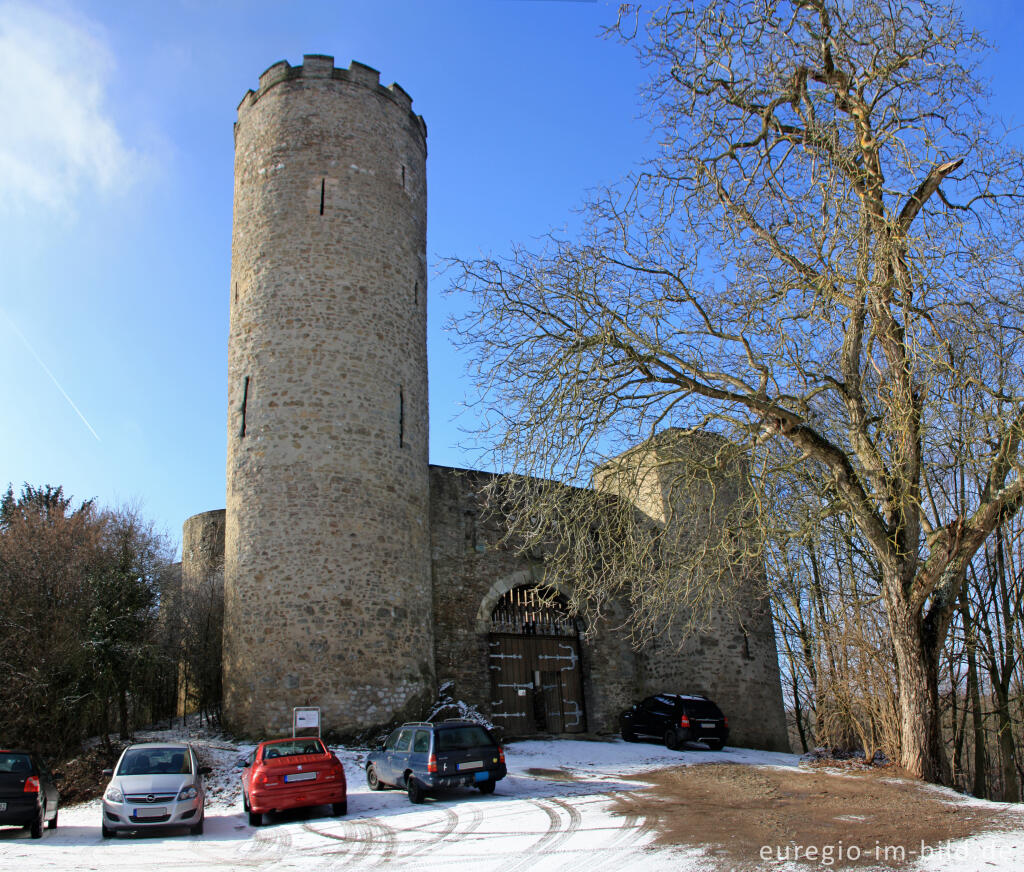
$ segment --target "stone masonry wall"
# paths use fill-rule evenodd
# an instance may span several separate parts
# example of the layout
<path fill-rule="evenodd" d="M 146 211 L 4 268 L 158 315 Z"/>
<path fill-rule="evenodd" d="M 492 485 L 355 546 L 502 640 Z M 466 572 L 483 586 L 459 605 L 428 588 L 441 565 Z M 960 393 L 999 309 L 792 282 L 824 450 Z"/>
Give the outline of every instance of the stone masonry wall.
<path fill-rule="evenodd" d="M 210 576 L 223 573 L 224 559 L 225 509 L 204 512 L 190 517 L 183 523 L 182 544 L 182 569 L 183 587 L 186 596 Z"/>
<path fill-rule="evenodd" d="M 496 546 L 503 532 L 494 518 L 488 520 L 478 493 L 490 474 L 431 465 L 431 528 L 437 680 L 455 680 L 455 695 L 489 713 L 491 693 L 486 624 L 499 597 L 514 586 L 535 584 L 542 579 L 542 566 Z M 616 731 L 618 714 L 634 700 L 638 687 L 637 659 L 625 635 L 611 630 L 611 621 L 580 642 L 584 676 L 584 699 L 588 731 L 605 732 Z M 625 614 L 612 614 L 612 621 L 623 618 Z"/>
<path fill-rule="evenodd" d="M 764 592 L 760 568 L 732 564 L 730 569 L 748 573 L 748 577 L 724 582 L 729 587 L 737 585 L 696 632 L 684 633 L 680 627 L 668 626 L 660 637 L 645 645 L 641 653 L 641 696 L 662 692 L 703 693 L 716 701 L 729 719 L 731 744 L 774 750 L 789 750 L 772 616 Z M 713 485 L 690 473 L 689 463 L 710 468 L 713 454 L 728 443 L 710 433 L 687 435 L 669 429 L 604 466 L 598 486 L 622 496 L 638 493 L 637 506 L 671 533 L 675 527 L 681 549 L 691 538 L 700 541 L 702 535 L 692 527 L 720 524 L 724 511 L 738 498 L 742 477 L 719 475 Z M 715 586 L 716 577 L 706 576 L 700 581 Z M 652 493 L 651 481 L 658 481 L 657 494 Z"/>
<path fill-rule="evenodd" d="M 426 314 L 426 128 L 400 86 L 381 87 L 376 71 L 359 63 L 337 70 L 330 56 L 308 55 L 299 68 L 282 61 L 268 69 L 240 104 L 235 132 L 235 185 L 230 304 L 227 488 L 225 550 L 224 719 L 237 734 L 278 735 L 290 730 L 292 706 L 320 705 L 324 729 L 347 732 L 418 714 L 435 691 L 428 530 Z"/>

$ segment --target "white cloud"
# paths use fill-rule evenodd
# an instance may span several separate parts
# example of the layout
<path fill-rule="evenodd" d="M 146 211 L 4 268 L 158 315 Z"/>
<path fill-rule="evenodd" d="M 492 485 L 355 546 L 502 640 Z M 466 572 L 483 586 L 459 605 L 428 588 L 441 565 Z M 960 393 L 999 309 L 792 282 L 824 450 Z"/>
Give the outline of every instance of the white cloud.
<path fill-rule="evenodd" d="M 106 192 L 122 187 L 137 173 L 141 159 L 124 143 L 105 105 L 106 87 L 116 64 L 99 28 L 71 13 L 15 0 L 0 0 L 0 207 L 18 211 L 34 204 L 54 208 L 67 207 L 82 189 Z"/>

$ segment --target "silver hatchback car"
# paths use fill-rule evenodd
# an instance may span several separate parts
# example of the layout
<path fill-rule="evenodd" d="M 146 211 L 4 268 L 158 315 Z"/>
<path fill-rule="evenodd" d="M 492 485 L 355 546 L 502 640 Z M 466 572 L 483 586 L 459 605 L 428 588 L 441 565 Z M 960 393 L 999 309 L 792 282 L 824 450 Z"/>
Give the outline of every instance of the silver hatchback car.
<path fill-rule="evenodd" d="M 109 839 L 119 831 L 136 831 L 155 828 L 186 827 L 195 835 L 203 833 L 205 793 L 202 778 L 212 770 L 201 765 L 191 745 L 170 743 L 133 744 L 125 749 L 114 770 L 103 770 L 111 779 L 102 799 L 102 836 Z"/>

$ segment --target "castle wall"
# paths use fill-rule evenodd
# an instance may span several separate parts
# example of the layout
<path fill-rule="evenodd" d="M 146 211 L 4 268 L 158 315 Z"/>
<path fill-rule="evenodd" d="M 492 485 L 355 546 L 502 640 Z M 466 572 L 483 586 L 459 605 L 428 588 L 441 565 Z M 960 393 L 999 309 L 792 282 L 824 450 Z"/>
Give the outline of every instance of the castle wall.
<path fill-rule="evenodd" d="M 767 603 L 759 603 L 753 598 L 740 607 L 738 615 L 727 609 L 716 611 L 707 625 L 688 637 L 680 649 L 677 638 L 669 632 L 644 646 L 642 654 L 641 680 L 637 698 L 665 691 L 704 694 L 715 701 L 729 719 L 731 745 L 788 752 L 790 748 L 785 723 L 774 631 Z"/>
<path fill-rule="evenodd" d="M 759 563 L 722 557 L 698 568 L 694 583 L 707 589 L 699 595 L 711 599 L 720 598 L 695 628 L 683 628 L 681 620 L 667 625 L 659 636 L 647 643 L 640 653 L 640 697 L 660 692 L 703 693 L 715 701 L 730 720 L 730 744 L 782 751 L 789 751 L 773 623 Z M 595 476 L 595 487 L 634 501 L 653 521 L 665 527 L 679 554 L 702 553 L 707 544 L 713 554 L 717 544 L 714 535 L 705 541 L 706 530 L 716 531 L 741 494 L 742 481 L 741 468 L 719 460 L 718 451 L 732 447 L 722 438 L 710 433 L 688 435 L 671 428 L 604 465 Z M 689 566 L 680 573 L 691 574 Z"/>
<path fill-rule="evenodd" d="M 503 532 L 498 519 L 488 518 L 478 494 L 489 474 L 431 465 L 431 529 L 437 681 L 454 680 L 454 694 L 490 715 L 491 709 L 490 665 L 486 623 L 499 597 L 514 586 L 536 584 L 543 578 L 540 564 L 519 556 L 497 545 Z M 626 635 L 612 630 L 612 623 L 625 617 L 624 612 L 613 613 L 592 638 L 581 639 L 580 649 L 584 678 L 584 698 L 588 731 L 597 732 L 616 731 L 619 713 L 636 699 L 639 679 L 637 660 Z"/>
<path fill-rule="evenodd" d="M 424 715 L 440 681 L 454 680 L 454 693 L 489 714 L 491 705 L 488 623 L 494 604 L 512 587 L 542 581 L 542 561 L 525 559 L 500 546 L 502 519 L 487 517 L 478 493 L 488 474 L 428 466 L 427 438 L 425 125 L 399 86 L 381 87 L 376 71 L 357 63 L 338 70 L 329 56 L 307 55 L 299 68 L 282 61 L 265 71 L 237 109 L 229 339 L 226 511 L 200 514 L 185 521 L 182 591 L 224 572 L 223 680 L 225 725 L 239 735 L 270 736 L 289 732 L 293 706 L 320 705 L 324 730 L 345 733 Z M 625 630 L 627 603 L 612 604 L 607 618 L 580 642 L 587 727 L 592 732 L 615 732 L 619 712 L 644 695 L 658 691 L 707 692 L 730 716 L 734 742 L 764 747 L 786 747 L 771 615 L 755 598 L 756 572 L 734 608 L 717 610 L 706 630 L 678 646 L 671 630 L 636 653 Z M 646 447 L 627 453 L 628 463 L 596 471 L 595 487 L 631 500 L 652 522 L 676 529 L 681 548 L 699 525 L 680 523 L 680 505 L 666 477 L 673 460 Z M 712 511 L 736 495 L 726 480 L 701 497 Z"/>
<path fill-rule="evenodd" d="M 182 540 L 182 585 L 186 596 L 210 577 L 224 572 L 225 509 L 204 512 L 190 517 L 183 523 Z"/>
<path fill-rule="evenodd" d="M 325 730 L 351 731 L 416 714 L 434 691 L 428 518 L 427 440 L 425 127 L 402 88 L 380 86 L 377 72 L 360 64 L 336 70 L 330 57 L 312 55 L 296 68 L 282 61 L 268 69 L 240 104 L 235 132 L 235 184 L 230 303 L 227 487 L 225 549 L 224 719 L 240 735 L 275 735 L 289 731 L 293 705 L 320 705 Z"/>
<path fill-rule="evenodd" d="M 182 533 L 181 600 L 178 618 L 185 641 L 184 655 L 178 666 L 178 690 L 176 712 L 180 716 L 219 700 L 217 676 L 222 672 L 223 582 L 226 511 L 222 509 L 203 512 L 184 520 Z M 200 686 L 207 683 L 205 694 Z"/>

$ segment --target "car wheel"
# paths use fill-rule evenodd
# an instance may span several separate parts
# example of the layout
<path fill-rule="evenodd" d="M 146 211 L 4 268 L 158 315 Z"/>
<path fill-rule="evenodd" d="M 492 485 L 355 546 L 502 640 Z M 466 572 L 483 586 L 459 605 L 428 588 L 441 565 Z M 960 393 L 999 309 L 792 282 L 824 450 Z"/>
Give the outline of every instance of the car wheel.
<path fill-rule="evenodd" d="M 263 823 L 264 816 L 262 813 L 256 812 L 250 810 L 248 814 L 248 818 L 250 826 L 255 827 L 260 827 Z"/>
<path fill-rule="evenodd" d="M 366 778 L 369 788 L 374 791 L 378 791 L 383 789 L 383 785 L 378 776 L 374 765 L 370 764 L 367 768 L 366 773 Z"/>
<path fill-rule="evenodd" d="M 53 818 L 47 822 L 47 829 L 56 829 L 58 824 L 58 812 L 55 812 Z"/>
<path fill-rule="evenodd" d="M 631 729 L 624 726 L 621 730 L 621 736 L 624 741 L 629 742 L 637 742 L 637 736 L 635 732 Z"/>
<path fill-rule="evenodd" d="M 31 838 L 36 839 L 42 838 L 43 832 L 43 823 L 45 812 L 45 806 L 39 810 L 38 816 L 29 824 Z"/>
<path fill-rule="evenodd" d="M 666 731 L 664 738 L 664 743 L 667 749 L 672 750 L 678 750 L 680 746 L 679 738 L 677 733 L 673 728 Z"/>
<path fill-rule="evenodd" d="M 495 791 L 496 782 L 492 780 L 482 782 L 477 785 L 478 788 L 482 794 L 491 794 Z"/>
<path fill-rule="evenodd" d="M 105 824 L 101 824 L 101 837 L 104 839 L 108 839 L 114 837 L 114 831 L 106 826 Z"/>
<path fill-rule="evenodd" d="M 199 822 L 191 827 L 190 831 L 192 835 L 202 835 L 204 831 L 204 822 L 205 820 L 203 816 Z"/>
<path fill-rule="evenodd" d="M 250 811 L 250 807 L 247 795 L 243 790 L 242 798 L 243 800 L 243 811 L 247 813 Z"/>
<path fill-rule="evenodd" d="M 332 816 L 343 816 L 347 814 L 347 801 L 348 800 L 332 804 Z"/>
<path fill-rule="evenodd" d="M 719 740 L 705 740 L 705 744 L 707 745 L 710 750 L 715 751 L 721 750 L 723 746 L 723 742 Z"/>
<path fill-rule="evenodd" d="M 410 801 L 415 804 L 419 804 L 423 802 L 425 795 L 422 785 L 414 776 L 410 775 L 407 780 L 407 792 Z"/>

